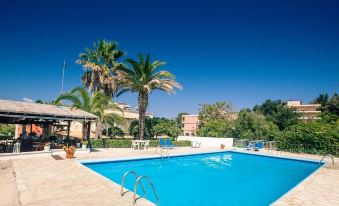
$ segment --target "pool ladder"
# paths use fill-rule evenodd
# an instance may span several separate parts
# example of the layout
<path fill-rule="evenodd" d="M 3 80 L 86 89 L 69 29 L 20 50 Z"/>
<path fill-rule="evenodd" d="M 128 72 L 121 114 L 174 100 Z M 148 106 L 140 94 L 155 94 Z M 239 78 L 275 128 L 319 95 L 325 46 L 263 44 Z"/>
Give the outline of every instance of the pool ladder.
<path fill-rule="evenodd" d="M 164 154 L 167 156 L 165 157 L 169 158 L 169 148 L 165 147 L 159 147 L 160 151 L 160 156 L 162 160 L 164 157 L 163 151 L 164 149 L 168 152 Z M 156 147 L 156 154 L 158 154 L 158 147 Z"/>
<path fill-rule="evenodd" d="M 148 176 L 138 176 L 136 172 L 134 171 L 128 171 L 126 172 L 125 172 L 122 178 L 121 193 L 121 197 L 128 191 L 124 192 L 123 189 L 124 191 L 124 185 L 125 179 L 127 175 L 132 174 L 136 177 L 136 180 L 134 184 L 133 202 L 133 205 L 136 205 L 136 202 L 139 198 L 136 197 L 137 189 L 139 183 L 142 189 L 144 194 L 144 198 L 146 198 L 146 191 L 141 181 L 142 179 L 146 179 L 149 184 L 151 187 L 156 198 L 156 205 L 159 206 L 160 204 L 159 198 L 157 193 L 153 184 Z"/>
<path fill-rule="evenodd" d="M 160 147 L 160 155 L 162 159 L 164 158 L 163 151 L 165 148 L 167 150 L 166 157 L 169 158 L 169 149 L 167 148 L 162 147 L 161 149 Z"/>
<path fill-rule="evenodd" d="M 330 157 L 332 161 L 333 166 L 334 164 L 334 157 L 330 154 L 326 154 L 326 156 L 325 154 L 319 162 L 319 167 L 320 165 L 326 157 Z"/>

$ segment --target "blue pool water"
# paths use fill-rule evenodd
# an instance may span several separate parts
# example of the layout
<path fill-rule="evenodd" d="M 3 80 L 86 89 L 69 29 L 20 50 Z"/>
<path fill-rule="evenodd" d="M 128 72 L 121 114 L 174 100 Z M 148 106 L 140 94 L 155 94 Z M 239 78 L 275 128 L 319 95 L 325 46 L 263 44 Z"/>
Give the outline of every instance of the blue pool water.
<path fill-rule="evenodd" d="M 221 153 L 215 153 L 185 156 L 173 157 L 166 159 L 153 159 L 111 162 L 93 163 L 84 163 L 84 165 L 102 175 L 119 184 L 121 184 L 122 175 L 127 171 L 132 170 L 136 171 L 139 175 L 146 175 L 150 177 L 158 193 L 161 206 L 221 206 L 230 205 L 234 206 L 239 205 L 268 205 L 276 200 L 304 179 L 318 168 L 318 164 L 313 162 L 286 159 L 269 157 L 232 152 L 223 152 Z M 135 179 L 132 175 L 126 178 L 125 187 L 132 190 Z M 151 190 L 145 182 L 144 185 L 147 191 L 147 199 L 156 202 Z M 142 194 L 141 189 L 139 189 L 138 194 Z"/>

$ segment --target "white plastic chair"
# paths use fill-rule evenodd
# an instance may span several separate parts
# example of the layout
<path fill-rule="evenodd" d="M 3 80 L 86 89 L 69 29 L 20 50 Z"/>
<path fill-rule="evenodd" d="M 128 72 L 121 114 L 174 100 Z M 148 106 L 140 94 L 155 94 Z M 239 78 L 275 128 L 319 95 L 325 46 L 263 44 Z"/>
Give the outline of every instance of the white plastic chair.
<path fill-rule="evenodd" d="M 134 149 L 138 148 L 139 150 L 139 145 L 137 141 L 133 140 L 132 141 L 131 148 Z"/>
<path fill-rule="evenodd" d="M 149 146 L 150 140 L 146 140 L 144 145 L 144 149 L 149 149 Z"/>
<path fill-rule="evenodd" d="M 192 148 L 200 148 L 201 144 L 201 142 L 193 141 L 192 142 Z"/>

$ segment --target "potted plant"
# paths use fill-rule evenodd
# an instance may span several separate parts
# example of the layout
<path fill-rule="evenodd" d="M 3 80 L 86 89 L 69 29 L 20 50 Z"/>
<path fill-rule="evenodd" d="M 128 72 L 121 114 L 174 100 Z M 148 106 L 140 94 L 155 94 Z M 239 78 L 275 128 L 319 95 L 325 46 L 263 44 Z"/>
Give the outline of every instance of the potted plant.
<path fill-rule="evenodd" d="M 50 151 L 51 142 L 50 144 L 50 142 L 46 142 L 44 145 L 44 151 Z"/>
<path fill-rule="evenodd" d="M 75 147 L 76 146 L 68 146 L 70 147 L 64 146 L 63 148 L 66 153 L 66 158 L 72 159 L 73 157 L 74 159 Z"/>
<path fill-rule="evenodd" d="M 82 144 L 82 149 L 87 149 L 87 145 L 89 143 L 87 141 L 83 141 Z"/>
<path fill-rule="evenodd" d="M 225 145 L 223 144 L 221 144 L 221 149 L 224 149 L 225 147 Z"/>

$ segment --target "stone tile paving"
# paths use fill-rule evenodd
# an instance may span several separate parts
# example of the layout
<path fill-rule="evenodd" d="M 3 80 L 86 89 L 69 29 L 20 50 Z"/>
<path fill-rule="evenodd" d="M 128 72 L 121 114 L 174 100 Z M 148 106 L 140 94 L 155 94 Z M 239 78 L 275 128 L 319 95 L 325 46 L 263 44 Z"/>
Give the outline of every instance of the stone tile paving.
<path fill-rule="evenodd" d="M 7 206 L 18 206 L 19 204 L 18 196 L 17 192 L 15 176 L 15 173 L 14 173 L 12 161 L 8 160 L 9 161 L 0 161 L 0 184 L 1 188 L 0 193 L 0 205 Z"/>
<path fill-rule="evenodd" d="M 113 183 L 93 174 L 93 173 L 79 164 L 72 160 L 57 161 L 51 158 L 34 158 L 30 159 L 15 160 L 13 164 L 16 175 L 17 186 L 21 205 L 33 205 L 37 206 L 48 205 L 68 205 L 72 204 L 77 205 L 131 205 L 130 202 L 119 197 L 119 191 L 120 187 L 116 184 Z"/>
<path fill-rule="evenodd" d="M 332 161 L 326 160 L 327 164 L 318 170 L 288 193 L 286 194 L 272 205 L 279 206 L 288 205 L 292 206 L 297 205 L 332 205 L 339 205 L 339 169 L 338 158 L 336 158 L 334 167 L 331 162 Z"/>

